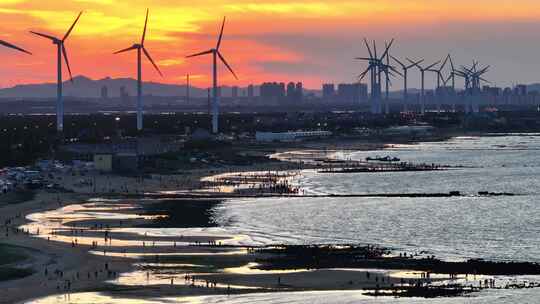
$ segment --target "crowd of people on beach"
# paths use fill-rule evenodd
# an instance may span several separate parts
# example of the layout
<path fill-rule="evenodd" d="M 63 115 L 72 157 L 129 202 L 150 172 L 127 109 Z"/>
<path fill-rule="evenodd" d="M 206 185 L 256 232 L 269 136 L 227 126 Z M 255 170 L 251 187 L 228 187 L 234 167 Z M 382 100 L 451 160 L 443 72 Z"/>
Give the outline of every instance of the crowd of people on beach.
<path fill-rule="evenodd" d="M 270 194 L 275 195 L 293 195 L 304 194 L 304 190 L 299 187 L 292 184 L 291 181 L 295 178 L 299 177 L 302 173 L 295 171 L 289 171 L 285 172 L 275 171 L 267 171 L 263 172 L 252 172 L 229 174 L 224 174 L 203 182 L 201 184 L 202 188 L 211 189 L 216 192 L 231 192 L 231 188 L 233 193 L 247 195 L 266 195 Z"/>

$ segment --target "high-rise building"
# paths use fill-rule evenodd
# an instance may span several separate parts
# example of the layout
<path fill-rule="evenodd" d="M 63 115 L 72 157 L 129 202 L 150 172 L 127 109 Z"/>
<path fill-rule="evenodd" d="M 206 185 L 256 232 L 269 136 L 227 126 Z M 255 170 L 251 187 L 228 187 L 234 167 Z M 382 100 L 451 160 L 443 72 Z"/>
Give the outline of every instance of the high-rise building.
<path fill-rule="evenodd" d="M 358 86 L 360 101 L 367 101 L 368 99 L 368 85 L 363 83 L 357 83 L 356 85 Z"/>
<path fill-rule="evenodd" d="M 247 90 L 247 94 L 249 99 L 253 99 L 254 95 L 254 86 L 251 84 L 249 84 Z"/>
<path fill-rule="evenodd" d="M 277 91 L 277 95 L 280 97 L 285 97 L 286 95 L 286 90 L 285 83 L 281 82 L 278 84 Z"/>
<path fill-rule="evenodd" d="M 238 96 L 239 89 L 238 86 L 233 86 L 231 90 L 231 97 L 234 98 L 238 98 L 239 94 Z"/>
<path fill-rule="evenodd" d="M 260 95 L 262 98 L 275 99 L 280 99 L 284 97 L 285 95 L 285 84 L 283 83 L 271 82 L 265 82 L 267 83 L 263 83 L 260 87 Z"/>
<path fill-rule="evenodd" d="M 297 96 L 295 83 L 294 82 L 290 82 L 287 84 L 286 91 L 286 92 L 288 99 L 292 101 L 296 100 Z"/>
<path fill-rule="evenodd" d="M 514 90 L 514 94 L 518 96 L 526 96 L 527 94 L 527 86 L 522 84 L 519 84 L 515 86 Z"/>
<path fill-rule="evenodd" d="M 482 90 L 484 94 L 488 95 L 489 96 L 498 96 L 502 95 L 502 89 L 498 87 L 493 87 L 489 86 L 485 85 L 487 86 L 483 86 Z"/>
<path fill-rule="evenodd" d="M 354 83 L 352 84 L 338 84 L 338 90 L 337 97 L 339 102 L 346 103 L 358 103 L 362 100 L 367 100 L 367 85 L 360 83 Z"/>
<path fill-rule="evenodd" d="M 101 98 L 105 100 L 109 98 L 108 93 L 108 88 L 107 86 L 103 86 L 101 89 Z"/>
<path fill-rule="evenodd" d="M 328 101 L 333 99 L 335 95 L 335 85 L 333 84 L 323 84 L 322 89 L 322 95 L 323 99 Z"/>
<path fill-rule="evenodd" d="M 121 86 L 120 89 L 120 98 L 123 104 L 124 103 L 129 103 L 130 97 L 130 96 L 125 87 L 126 86 Z"/>
<path fill-rule="evenodd" d="M 303 86 L 302 82 L 298 82 L 296 85 L 296 96 L 298 101 L 302 101 L 303 99 L 304 92 L 303 91 Z"/>

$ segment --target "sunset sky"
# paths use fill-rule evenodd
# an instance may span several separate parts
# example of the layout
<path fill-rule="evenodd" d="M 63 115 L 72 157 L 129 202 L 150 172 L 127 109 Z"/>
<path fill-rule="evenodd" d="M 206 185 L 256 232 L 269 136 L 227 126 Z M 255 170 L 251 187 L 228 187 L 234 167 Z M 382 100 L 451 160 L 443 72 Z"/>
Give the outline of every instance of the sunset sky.
<path fill-rule="evenodd" d="M 49 41 L 30 35 L 28 30 L 36 30 L 62 37 L 80 10 L 84 10 L 83 16 L 66 44 L 74 74 L 81 74 L 92 78 L 115 77 L 135 77 L 135 53 L 112 55 L 114 51 L 127 47 L 140 40 L 146 7 L 150 9 L 146 46 L 162 69 L 164 78 L 155 73 L 146 61 L 143 71 L 144 79 L 169 83 L 184 83 L 186 73 L 191 73 L 195 86 L 207 86 L 210 82 L 210 56 L 185 60 L 185 56 L 191 53 L 208 49 L 214 46 L 222 17 L 228 16 L 222 51 L 239 76 L 238 82 L 220 66 L 221 84 L 241 86 L 268 80 L 285 81 L 303 81 L 306 87 L 318 89 L 323 82 L 352 82 L 365 67 L 364 63 L 352 61 L 352 57 L 368 55 L 360 39 L 364 37 L 377 40 L 382 48 L 385 39 L 397 38 L 392 54 L 398 57 L 424 58 L 428 61 L 435 61 L 451 52 L 457 64 L 470 64 L 474 58 L 493 66 L 486 78 L 501 86 L 540 81 L 540 0 L 400 0 L 292 1 L 246 0 L 226 1 L 208 0 L 186 1 L 162 0 L 145 1 L 129 0 L 0 0 L 0 38 L 33 51 L 34 56 L 28 56 L 0 47 L 0 86 L 4 87 L 22 83 L 53 82 L 55 78 L 55 50 Z M 413 71 L 410 81 L 412 86 L 417 86 L 419 76 Z M 400 88 L 401 80 L 395 80 L 396 88 Z"/>

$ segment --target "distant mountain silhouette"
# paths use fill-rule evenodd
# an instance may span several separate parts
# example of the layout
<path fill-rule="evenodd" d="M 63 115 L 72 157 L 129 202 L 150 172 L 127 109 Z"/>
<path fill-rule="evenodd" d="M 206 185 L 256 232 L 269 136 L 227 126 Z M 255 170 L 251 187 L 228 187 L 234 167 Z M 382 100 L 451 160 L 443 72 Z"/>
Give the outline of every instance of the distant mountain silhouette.
<path fill-rule="evenodd" d="M 73 78 L 73 83 L 69 81 L 64 81 L 64 96 L 68 97 L 91 98 L 101 98 L 101 89 L 105 86 L 108 90 L 108 97 L 120 97 L 120 93 L 121 87 L 124 87 L 131 97 L 136 95 L 136 80 L 131 78 L 118 78 L 114 79 L 109 77 L 97 80 L 93 80 L 84 76 L 77 76 Z M 0 98 L 52 98 L 56 97 L 56 83 L 44 83 L 42 84 L 32 84 L 18 85 L 11 88 L 0 89 Z M 179 85 L 165 84 L 150 82 L 143 82 L 144 95 L 165 96 L 185 96 L 186 92 L 186 85 Z M 207 96 L 207 90 L 194 87 L 191 86 L 190 95 L 194 97 L 203 97 Z"/>
<path fill-rule="evenodd" d="M 84 76 L 75 76 L 73 84 L 69 81 L 64 81 L 64 96 L 68 97 L 87 98 L 101 98 L 101 88 L 107 87 L 109 97 L 114 98 L 120 97 L 120 88 L 123 86 L 130 96 L 136 96 L 136 80 L 132 78 L 113 78 L 107 77 L 102 79 L 94 80 Z M 19 98 L 48 99 L 56 97 L 56 83 L 44 83 L 40 84 L 29 84 L 19 85 L 9 88 L 0 89 L 0 98 Z M 168 97 L 176 97 L 185 96 L 186 92 L 186 86 L 182 84 L 180 85 L 151 82 L 143 82 L 143 89 L 144 95 L 148 95 Z M 207 89 L 192 86 L 190 92 L 190 96 L 197 98 L 203 98 L 207 96 Z M 536 91 L 540 92 L 540 83 L 528 84 L 528 91 Z M 390 91 L 390 98 L 401 98 L 403 94 L 401 90 Z M 222 90 L 222 96 L 226 97 L 231 95 L 231 88 L 223 85 Z M 311 93 L 317 96 L 321 96 L 322 91 L 305 89 L 305 93 Z M 419 94 L 421 90 L 414 88 L 408 90 L 410 95 Z M 240 96 L 246 92 L 246 88 L 240 88 Z M 258 92 L 258 86 L 255 86 L 255 91 Z"/>

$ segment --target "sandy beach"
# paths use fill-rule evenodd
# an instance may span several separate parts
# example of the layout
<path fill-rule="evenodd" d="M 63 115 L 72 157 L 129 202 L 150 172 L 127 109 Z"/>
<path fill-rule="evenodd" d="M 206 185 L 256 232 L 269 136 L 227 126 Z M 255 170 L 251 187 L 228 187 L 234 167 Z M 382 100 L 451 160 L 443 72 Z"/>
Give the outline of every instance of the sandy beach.
<path fill-rule="evenodd" d="M 95 173 L 82 176 L 70 174 L 56 174 L 54 180 L 72 193 L 48 193 L 40 190 L 31 201 L 3 206 L 0 210 L 2 222 L 8 223 L 5 234 L 1 234 L 0 243 L 12 246 L 28 257 L 23 262 L 7 266 L 32 269 L 35 273 L 22 279 L 0 282 L 0 303 L 23 302 L 53 294 L 98 290 L 114 290 L 116 285 L 111 284 L 112 279 L 121 282 L 130 281 L 131 288 L 126 292 L 143 296 L 150 290 L 154 293 L 176 295 L 187 295 L 280 290 L 363 288 L 374 284 L 352 279 L 362 275 L 348 271 L 320 271 L 268 272 L 264 274 L 246 274 L 215 270 L 203 272 L 193 267 L 182 267 L 164 279 L 147 273 L 147 280 L 128 279 L 142 269 L 137 263 L 148 263 L 159 256 L 160 263 L 167 263 L 167 258 L 176 259 L 180 256 L 189 264 L 198 256 L 208 256 L 198 267 L 210 264 L 222 264 L 224 268 L 239 269 L 254 261 L 254 255 L 248 255 L 243 247 L 221 247 L 215 245 L 234 240 L 235 236 L 218 236 L 202 232 L 177 236 L 151 236 L 113 230 L 134 227 L 151 221 L 152 217 L 137 216 L 127 208 L 121 211 L 121 225 L 116 220 L 60 217 L 62 213 L 76 213 L 79 205 L 88 203 L 91 198 L 107 195 L 117 196 L 149 193 L 195 193 L 230 192 L 225 186 L 231 182 L 235 192 L 239 184 L 255 187 L 269 183 L 268 176 L 272 172 L 284 172 L 271 179 L 272 184 L 281 183 L 296 175 L 297 163 L 280 163 L 269 166 L 262 165 L 245 168 L 223 168 L 212 170 L 197 170 L 174 176 L 154 176 L 146 178 L 114 176 Z M 47 222 L 34 218 L 35 222 L 29 221 L 27 217 L 32 214 L 47 215 Z M 94 211 L 111 212 L 110 207 L 95 206 Z M 198 275 L 186 281 L 184 276 L 190 272 Z M 192 288 L 198 286 L 205 287 L 212 281 L 215 288 Z M 153 271 L 161 268 L 145 265 Z M 253 173 L 258 169 L 264 169 L 261 173 Z M 87 207 L 84 212 L 93 211 Z M 17 233 L 16 227 L 23 227 Z M 176 285 L 174 281 L 184 283 Z M 170 287 L 172 279 L 174 288 Z M 108 234 L 104 241 L 104 233 Z"/>
<path fill-rule="evenodd" d="M 0 243 L 12 246 L 27 258 L 8 267 L 33 270 L 33 274 L 20 279 L 0 282 L 0 303 L 22 303 L 50 295 L 97 291 L 142 299 L 154 296 L 185 296 L 282 291 L 328 290 L 368 290 L 389 288 L 405 284 L 409 286 L 431 282 L 468 282 L 467 277 L 443 275 L 433 279 L 421 271 L 331 268 L 319 269 L 300 268 L 296 269 L 268 270 L 256 269 L 257 262 L 271 255 L 244 245 L 244 236 L 227 234 L 211 223 L 208 212 L 213 206 L 233 193 L 237 195 L 302 195 L 291 182 L 301 174 L 300 168 L 312 168 L 311 161 L 317 158 L 330 157 L 338 151 L 299 151 L 280 154 L 277 158 L 297 161 L 247 167 L 195 170 L 179 175 L 156 175 L 144 178 L 106 175 L 95 173 L 78 176 L 63 174 L 53 177 L 61 186 L 71 192 L 50 193 L 40 190 L 31 201 L 5 205 L 0 210 L 0 219 L 5 225 L 5 233 L 0 235 Z M 81 185 L 81 179 L 92 182 Z M 151 194 L 166 195 L 156 197 Z"/>

